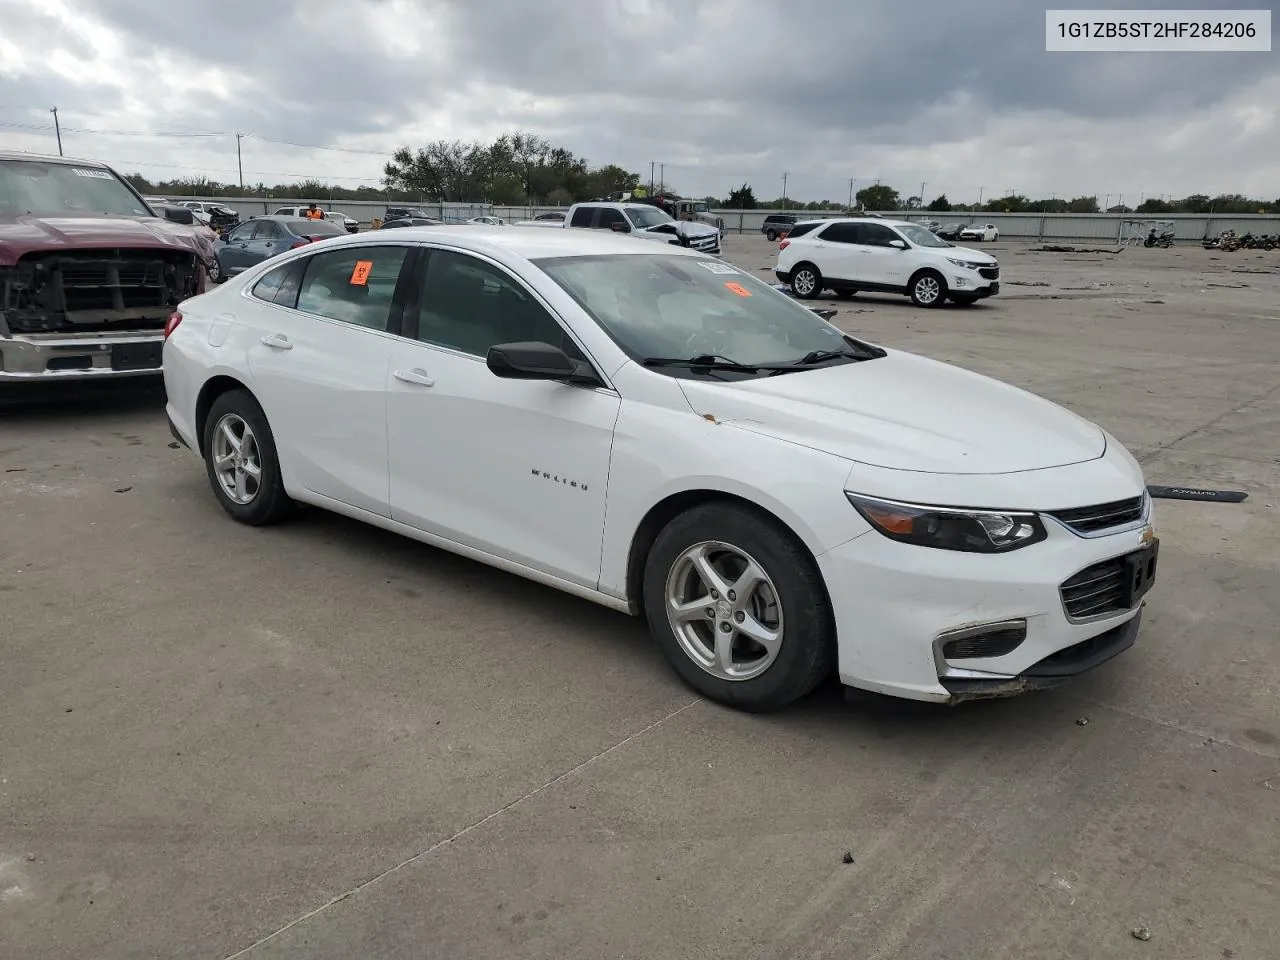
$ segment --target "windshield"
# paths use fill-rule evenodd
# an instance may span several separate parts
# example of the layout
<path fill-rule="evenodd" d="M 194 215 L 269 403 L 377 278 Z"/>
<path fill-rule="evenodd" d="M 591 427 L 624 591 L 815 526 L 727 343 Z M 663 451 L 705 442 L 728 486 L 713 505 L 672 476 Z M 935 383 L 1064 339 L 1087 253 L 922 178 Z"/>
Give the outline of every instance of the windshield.
<path fill-rule="evenodd" d="M 672 217 L 657 208 L 644 207 L 644 208 L 625 210 L 634 227 L 640 229 L 649 228 L 673 221 Z"/>
<path fill-rule="evenodd" d="M 794 363 L 816 352 L 849 350 L 850 342 L 832 325 L 767 284 L 719 260 L 657 253 L 538 259 L 535 263 L 583 307 L 630 356 L 637 360 L 707 356 L 742 365 Z"/>
<path fill-rule="evenodd" d="M 0 160 L 0 215 L 17 215 L 24 214 L 74 216 L 96 215 L 139 216 L 150 217 L 155 215 L 144 202 L 110 171 L 99 167 L 79 167 L 72 164 L 33 160 Z"/>
<path fill-rule="evenodd" d="M 913 224 L 899 224 L 896 229 L 913 244 L 920 247 L 930 247 L 935 248 L 952 246 L 947 242 L 941 239 L 925 227 Z"/>
<path fill-rule="evenodd" d="M 709 212 L 709 205 L 705 202 L 697 202 L 692 205 L 692 210 L 697 213 L 705 213 Z"/>

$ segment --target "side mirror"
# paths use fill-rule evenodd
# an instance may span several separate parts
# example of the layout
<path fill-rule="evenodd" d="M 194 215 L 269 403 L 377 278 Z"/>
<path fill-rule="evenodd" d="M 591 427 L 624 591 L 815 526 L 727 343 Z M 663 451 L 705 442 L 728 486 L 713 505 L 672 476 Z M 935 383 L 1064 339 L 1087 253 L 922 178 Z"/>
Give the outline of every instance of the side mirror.
<path fill-rule="evenodd" d="M 514 342 L 490 346 L 486 356 L 486 366 L 496 376 L 506 379 L 541 380 L 566 380 L 578 382 L 596 382 L 596 378 L 584 364 L 571 358 L 560 348 L 544 342 Z"/>
<path fill-rule="evenodd" d="M 195 221 L 194 213 L 190 208 L 173 206 L 164 206 L 162 209 L 162 216 L 166 219 L 173 222 L 186 225 L 193 225 Z"/>
<path fill-rule="evenodd" d="M 901 250 L 906 250 L 909 248 L 907 243 L 902 240 L 892 240 L 887 244 L 891 247 Z"/>
<path fill-rule="evenodd" d="M 614 221 L 611 225 L 611 230 L 614 232 L 618 232 L 625 233 L 630 232 L 630 227 L 625 223 L 618 221 Z"/>

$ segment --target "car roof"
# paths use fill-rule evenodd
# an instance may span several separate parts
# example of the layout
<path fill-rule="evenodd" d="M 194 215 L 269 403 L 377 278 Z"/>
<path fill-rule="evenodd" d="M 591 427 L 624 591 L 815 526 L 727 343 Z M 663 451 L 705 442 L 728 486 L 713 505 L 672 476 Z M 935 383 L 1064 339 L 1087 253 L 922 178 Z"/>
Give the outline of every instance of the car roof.
<path fill-rule="evenodd" d="M 108 169 L 108 165 L 102 161 L 82 159 L 35 153 L 29 153 L 18 151 L 8 151 L 0 150 L 0 160 L 31 160 L 56 163 L 75 166 Z"/>
<path fill-rule="evenodd" d="M 923 226 L 919 222 L 868 216 L 861 217 L 843 217 L 825 218 L 816 220 L 804 221 L 806 223 L 814 222 L 825 223 L 870 223 L 893 226 Z"/>
<path fill-rule="evenodd" d="M 617 254 L 662 254 L 707 258 L 708 254 L 693 250 L 615 234 L 611 232 L 577 229 L 557 230 L 517 224 L 500 227 L 482 224 L 448 224 L 440 226 L 400 228 L 394 231 L 394 243 L 420 241 L 438 243 L 444 238 L 453 247 L 502 259 L 504 254 L 530 259 Z M 372 234 L 358 234 L 325 241 L 328 246 L 368 244 Z"/>

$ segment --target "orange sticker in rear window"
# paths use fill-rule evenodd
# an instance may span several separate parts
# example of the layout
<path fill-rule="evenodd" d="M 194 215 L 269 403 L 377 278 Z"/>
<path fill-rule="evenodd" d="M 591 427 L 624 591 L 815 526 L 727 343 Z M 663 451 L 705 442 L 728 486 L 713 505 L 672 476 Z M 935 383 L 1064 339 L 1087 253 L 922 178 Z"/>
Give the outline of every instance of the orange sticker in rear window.
<path fill-rule="evenodd" d="M 740 297 L 750 297 L 753 295 L 743 286 L 736 282 L 726 282 L 723 286 Z"/>
<path fill-rule="evenodd" d="M 373 261 L 362 260 L 356 262 L 349 282 L 353 285 L 366 285 L 367 281 L 372 269 Z"/>

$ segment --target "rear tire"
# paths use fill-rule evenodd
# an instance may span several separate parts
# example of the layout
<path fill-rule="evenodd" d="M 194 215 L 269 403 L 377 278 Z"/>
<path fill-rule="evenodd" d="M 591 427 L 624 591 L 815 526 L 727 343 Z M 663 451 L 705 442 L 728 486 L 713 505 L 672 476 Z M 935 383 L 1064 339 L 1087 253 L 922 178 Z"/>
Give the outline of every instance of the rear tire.
<path fill-rule="evenodd" d="M 203 427 L 203 444 L 208 478 L 216 498 L 225 511 L 237 521 L 254 526 L 268 525 L 287 518 L 295 512 L 296 505 L 285 492 L 273 435 L 265 414 L 254 397 L 245 390 L 232 390 L 218 396 L 211 406 Z"/>
<path fill-rule="evenodd" d="M 771 229 L 766 231 L 766 238 L 769 242 L 773 242 L 777 240 L 778 235 L 776 231 Z"/>
<path fill-rule="evenodd" d="M 934 270 L 922 270 L 910 279 L 909 291 L 912 302 L 918 307 L 935 308 L 942 306 L 948 296 L 948 292 L 945 280 L 941 274 Z"/>
<path fill-rule="evenodd" d="M 813 690 L 835 668 L 835 632 L 824 584 L 812 557 L 791 531 L 772 517 L 736 503 L 714 502 L 695 507 L 671 520 L 658 536 L 645 562 L 642 600 L 652 635 L 677 674 L 692 688 L 709 699 L 748 711 L 761 712 L 779 709 Z"/>
<path fill-rule="evenodd" d="M 798 265 L 791 271 L 790 288 L 795 296 L 802 299 L 813 299 L 818 297 L 823 290 L 821 274 L 817 267 L 810 263 L 805 262 Z"/>

